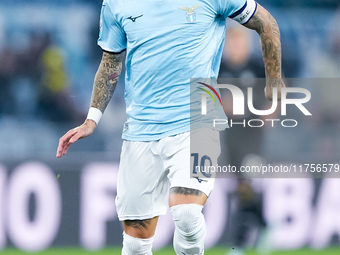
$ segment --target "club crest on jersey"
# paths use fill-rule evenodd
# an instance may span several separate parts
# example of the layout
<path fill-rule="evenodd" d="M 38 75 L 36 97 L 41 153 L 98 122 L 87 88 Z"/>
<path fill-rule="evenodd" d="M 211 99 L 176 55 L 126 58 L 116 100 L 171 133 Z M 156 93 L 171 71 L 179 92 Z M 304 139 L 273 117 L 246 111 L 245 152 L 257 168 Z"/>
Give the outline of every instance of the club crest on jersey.
<path fill-rule="evenodd" d="M 195 10 L 201 6 L 199 5 L 195 5 L 197 6 L 189 7 L 179 7 L 179 9 L 185 10 L 187 12 L 186 15 L 187 21 L 190 23 L 195 23 L 196 19 L 196 15 Z"/>

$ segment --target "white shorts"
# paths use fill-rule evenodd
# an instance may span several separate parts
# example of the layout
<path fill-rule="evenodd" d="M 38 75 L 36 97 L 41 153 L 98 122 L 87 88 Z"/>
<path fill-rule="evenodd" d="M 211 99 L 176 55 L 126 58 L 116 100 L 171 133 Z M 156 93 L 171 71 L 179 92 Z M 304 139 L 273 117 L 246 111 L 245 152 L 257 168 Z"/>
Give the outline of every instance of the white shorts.
<path fill-rule="evenodd" d="M 122 147 L 118 176 L 116 206 L 119 220 L 140 220 L 149 219 L 166 213 L 168 207 L 169 193 L 170 188 L 175 187 L 183 187 L 203 191 L 208 197 L 214 186 L 214 175 L 206 174 L 202 175 L 197 169 L 198 164 L 202 165 L 207 163 L 216 165 L 220 150 L 219 132 L 214 130 L 206 129 L 199 129 L 193 131 L 180 134 L 175 136 L 167 137 L 157 141 L 143 142 L 124 141 Z M 192 138 L 190 143 L 190 133 Z"/>

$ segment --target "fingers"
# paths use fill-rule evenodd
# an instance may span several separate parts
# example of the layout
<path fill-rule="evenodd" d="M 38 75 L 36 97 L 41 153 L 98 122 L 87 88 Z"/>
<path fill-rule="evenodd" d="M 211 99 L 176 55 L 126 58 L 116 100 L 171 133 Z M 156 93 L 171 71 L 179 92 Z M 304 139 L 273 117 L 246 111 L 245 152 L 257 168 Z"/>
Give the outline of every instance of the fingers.
<path fill-rule="evenodd" d="M 68 143 L 66 144 L 62 146 L 61 145 L 59 150 L 58 148 L 57 157 L 58 158 L 59 158 L 66 154 L 67 151 L 70 145 L 70 143 Z"/>
<path fill-rule="evenodd" d="M 64 136 L 60 138 L 58 147 L 57 152 L 57 158 L 59 158 L 66 154 L 67 151 L 71 144 L 72 144 L 81 138 L 82 134 L 82 130 L 78 128 L 76 128 L 67 132 Z"/>
<path fill-rule="evenodd" d="M 84 124 L 67 132 L 64 136 L 60 138 L 58 147 L 56 157 L 59 158 L 66 154 L 67 151 L 70 146 L 70 145 L 74 143 L 80 139 L 88 136 L 93 133 L 93 132 L 96 127 L 96 126 L 95 122 L 91 121 L 86 121 Z"/>
<path fill-rule="evenodd" d="M 59 141 L 57 152 L 57 158 L 59 158 L 64 155 L 65 155 L 71 143 L 70 142 L 71 138 L 75 135 L 77 131 L 74 129 L 69 131 L 65 134 L 65 135 L 60 138 Z"/>

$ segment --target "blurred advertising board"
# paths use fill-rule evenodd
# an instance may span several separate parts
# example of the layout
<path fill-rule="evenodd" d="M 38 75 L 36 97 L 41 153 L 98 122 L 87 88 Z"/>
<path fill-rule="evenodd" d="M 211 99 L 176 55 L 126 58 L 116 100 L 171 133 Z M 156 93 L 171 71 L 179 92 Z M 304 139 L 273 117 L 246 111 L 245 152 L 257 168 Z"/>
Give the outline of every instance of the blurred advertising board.
<path fill-rule="evenodd" d="M 116 162 L 103 161 L 99 162 L 85 162 L 81 159 L 62 163 L 41 161 L 1 162 L 0 167 L 0 248 L 12 246 L 29 251 L 40 250 L 55 246 L 79 246 L 93 250 L 100 249 L 109 245 L 120 245 L 122 240 L 122 227 L 117 217 L 115 206 L 116 185 L 118 166 Z M 263 212 L 268 225 L 269 235 L 269 241 L 273 249 L 293 249 L 308 246 L 316 248 L 323 248 L 337 243 L 334 237 L 340 235 L 340 178 L 315 179 L 309 178 L 271 178 L 261 179 L 253 179 L 252 185 L 263 197 Z M 229 228 L 233 208 L 232 195 L 236 188 L 236 179 L 230 178 L 217 178 L 215 188 L 204 209 L 207 226 L 207 247 L 229 244 L 232 232 Z M 155 248 L 171 245 L 174 226 L 170 214 L 160 217 L 155 239 Z"/>

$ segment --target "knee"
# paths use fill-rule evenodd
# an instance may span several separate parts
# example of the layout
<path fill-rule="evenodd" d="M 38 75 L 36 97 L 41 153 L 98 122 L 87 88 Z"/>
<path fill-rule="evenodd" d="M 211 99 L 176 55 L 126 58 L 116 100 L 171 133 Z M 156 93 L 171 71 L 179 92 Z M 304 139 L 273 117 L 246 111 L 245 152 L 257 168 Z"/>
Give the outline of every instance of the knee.
<path fill-rule="evenodd" d="M 203 206 L 196 204 L 180 204 L 182 205 L 178 205 L 171 207 L 171 210 L 176 229 L 178 231 L 183 235 L 187 237 L 193 237 L 199 232 L 205 229 L 205 224 L 204 217 L 202 213 L 202 210 Z"/>
<path fill-rule="evenodd" d="M 129 235 L 124 232 L 123 235 L 123 244 L 122 255 L 152 255 L 152 249 L 153 237 L 146 239 L 136 238 Z"/>

